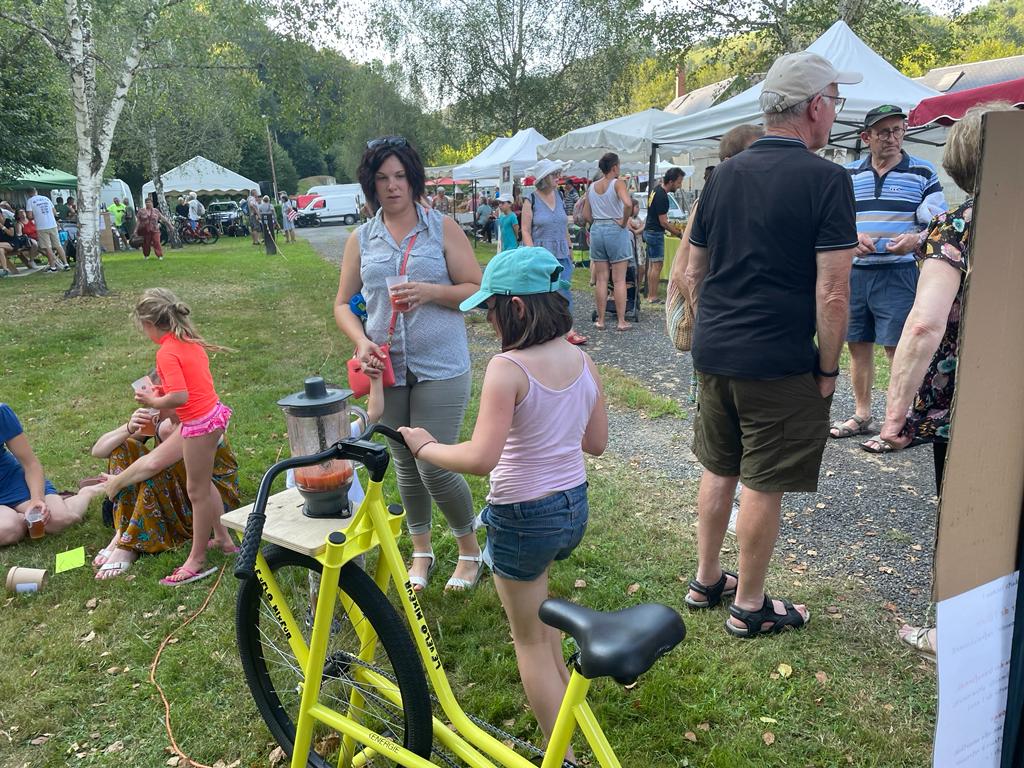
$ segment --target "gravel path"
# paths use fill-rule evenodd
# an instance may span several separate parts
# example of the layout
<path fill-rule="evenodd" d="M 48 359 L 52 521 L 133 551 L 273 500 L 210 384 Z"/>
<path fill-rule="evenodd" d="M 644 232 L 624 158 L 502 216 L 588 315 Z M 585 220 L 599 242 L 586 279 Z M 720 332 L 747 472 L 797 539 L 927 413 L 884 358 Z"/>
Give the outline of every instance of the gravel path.
<path fill-rule="evenodd" d="M 854 438 L 827 442 L 818 494 L 786 494 L 783 503 L 783 519 L 777 554 L 794 573 L 794 581 L 813 574 L 853 578 L 910 622 L 925 620 L 929 602 L 936 508 L 931 450 L 928 445 L 885 456 L 868 455 Z M 641 320 L 631 331 L 596 330 L 591 323 L 592 296 L 576 291 L 574 312 L 577 329 L 591 338 L 585 348 L 598 364 L 614 366 L 657 393 L 686 406 L 690 418 L 637 419 L 634 411 L 611 409 L 609 453 L 656 481 L 674 486 L 692 499 L 702 470 L 691 452 L 693 407 L 689 403 L 691 368 L 690 355 L 675 351 L 665 333 L 662 305 L 642 306 Z M 299 230 L 299 236 L 314 233 L 309 239 L 324 258 L 338 264 L 346 230 L 332 227 L 329 234 L 315 230 Z M 471 324 L 471 346 L 475 368 L 483 366 L 496 349 L 488 328 L 482 324 Z M 848 377 L 841 375 L 833 404 L 833 420 L 853 413 L 853 399 Z M 885 392 L 875 391 L 875 412 L 880 414 Z"/>

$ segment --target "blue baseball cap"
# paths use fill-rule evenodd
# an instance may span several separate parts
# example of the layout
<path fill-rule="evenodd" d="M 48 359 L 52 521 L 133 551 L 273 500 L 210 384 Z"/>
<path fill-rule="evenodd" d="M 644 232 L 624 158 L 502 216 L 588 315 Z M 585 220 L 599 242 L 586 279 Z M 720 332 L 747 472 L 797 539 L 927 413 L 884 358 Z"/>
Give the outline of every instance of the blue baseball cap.
<path fill-rule="evenodd" d="M 479 290 L 460 304 L 460 310 L 466 311 L 477 308 L 493 295 L 520 296 L 551 293 L 570 288 L 570 283 L 560 277 L 564 268 L 550 251 L 541 247 L 520 247 L 500 252 L 487 264 Z"/>

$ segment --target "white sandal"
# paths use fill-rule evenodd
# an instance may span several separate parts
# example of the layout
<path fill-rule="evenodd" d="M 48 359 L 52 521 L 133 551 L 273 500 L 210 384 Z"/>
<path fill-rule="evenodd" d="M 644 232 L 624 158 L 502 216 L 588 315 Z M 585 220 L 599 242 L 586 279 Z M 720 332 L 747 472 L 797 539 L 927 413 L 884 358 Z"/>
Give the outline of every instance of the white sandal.
<path fill-rule="evenodd" d="M 102 581 L 116 578 L 122 575 L 130 568 L 134 561 L 118 560 L 120 561 L 108 561 L 101 565 L 98 570 L 95 578 Z M 101 577 L 100 574 L 106 574 Z"/>
<path fill-rule="evenodd" d="M 429 558 L 431 562 L 428 568 L 427 574 L 425 578 L 420 576 L 410 575 L 409 580 L 416 592 L 424 590 L 427 586 L 430 578 L 436 566 L 436 560 L 433 551 L 431 550 L 427 552 L 412 552 L 412 559 L 423 558 Z"/>
<path fill-rule="evenodd" d="M 453 576 L 448 581 L 445 587 L 445 591 L 463 591 L 471 589 L 475 587 L 479 581 L 484 569 L 483 554 L 475 556 L 459 555 L 458 559 L 461 561 L 473 562 L 477 563 L 477 570 L 472 580 L 467 580 Z"/>

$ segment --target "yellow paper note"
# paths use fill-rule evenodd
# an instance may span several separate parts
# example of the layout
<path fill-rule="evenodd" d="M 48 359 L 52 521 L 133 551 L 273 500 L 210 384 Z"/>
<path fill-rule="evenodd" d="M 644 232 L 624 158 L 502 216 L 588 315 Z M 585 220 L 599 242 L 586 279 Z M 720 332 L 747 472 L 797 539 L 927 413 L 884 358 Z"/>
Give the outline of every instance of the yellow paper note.
<path fill-rule="evenodd" d="M 56 554 L 55 574 L 75 568 L 84 566 L 85 562 L 85 550 L 83 545 L 77 548 Z"/>

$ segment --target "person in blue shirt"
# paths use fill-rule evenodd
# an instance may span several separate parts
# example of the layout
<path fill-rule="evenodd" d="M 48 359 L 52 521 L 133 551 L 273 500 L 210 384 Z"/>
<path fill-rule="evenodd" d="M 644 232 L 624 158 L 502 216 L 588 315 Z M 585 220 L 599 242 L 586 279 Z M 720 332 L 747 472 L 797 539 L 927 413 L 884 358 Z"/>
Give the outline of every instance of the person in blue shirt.
<path fill-rule="evenodd" d="M 512 210 L 512 196 L 498 196 L 498 200 L 500 213 L 497 219 L 497 227 L 499 239 L 499 251 L 504 251 L 518 247 L 520 240 L 520 234 L 519 219 Z"/>
<path fill-rule="evenodd" d="M 488 243 L 492 243 L 494 230 L 494 222 L 492 218 L 493 209 L 488 198 L 483 198 L 482 202 L 477 206 L 476 217 L 476 221 L 482 235 Z"/>
<path fill-rule="evenodd" d="M 42 466 L 31 446 L 13 409 L 5 403 L 0 403 L 0 546 L 15 544 L 27 535 L 26 513 L 33 508 L 42 508 L 46 534 L 56 533 L 81 520 L 91 500 L 105 491 L 102 485 L 88 487 L 66 500 L 60 496 L 54 486 L 45 478 Z"/>
<path fill-rule="evenodd" d="M 875 344 L 883 346 L 891 363 L 906 320 L 915 299 L 918 269 L 913 252 L 921 232 L 933 217 L 947 208 L 936 170 L 928 161 L 908 154 L 902 147 L 906 129 L 906 111 L 895 105 L 880 105 L 867 113 L 860 137 L 869 152 L 867 158 L 845 165 L 853 186 L 857 213 L 858 245 L 851 274 L 850 311 L 847 339 L 851 359 L 850 374 L 854 392 L 855 411 L 848 419 L 834 423 L 830 432 L 833 439 L 876 433 L 880 426 L 872 414 L 873 355 Z M 873 442 L 869 441 L 863 447 L 871 451 Z"/>

